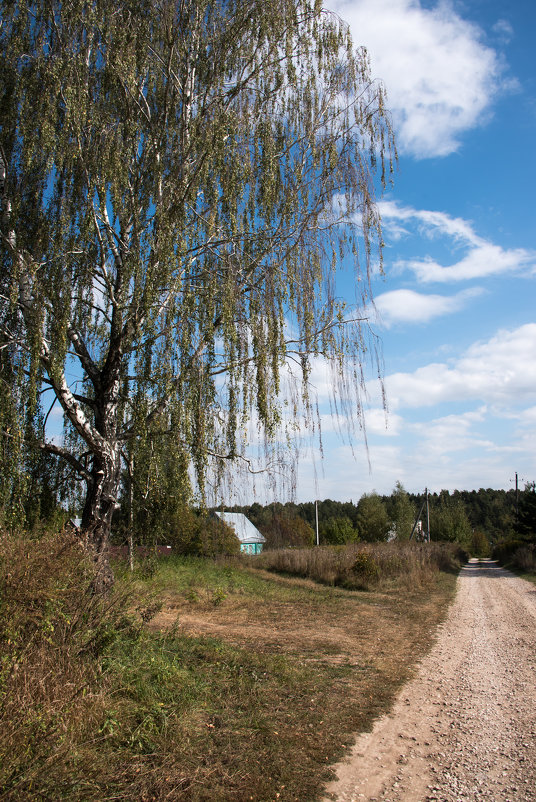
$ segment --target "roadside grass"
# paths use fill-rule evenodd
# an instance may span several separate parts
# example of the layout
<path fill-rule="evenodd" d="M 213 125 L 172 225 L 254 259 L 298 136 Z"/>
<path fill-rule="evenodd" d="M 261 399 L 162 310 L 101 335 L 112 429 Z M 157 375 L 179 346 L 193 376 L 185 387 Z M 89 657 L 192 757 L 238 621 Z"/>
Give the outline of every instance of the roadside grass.
<path fill-rule="evenodd" d="M 0 675 L 0 799 L 135 800 L 294 800 L 304 802 L 320 799 L 331 768 L 351 742 L 352 734 L 370 728 L 374 719 L 385 710 L 428 646 L 454 592 L 455 574 L 438 574 L 416 587 L 387 585 L 364 593 L 268 572 L 249 561 L 216 562 L 175 557 L 139 567 L 132 577 L 118 564 L 116 590 L 106 602 L 94 601 L 82 591 L 90 584 L 90 568 L 68 536 L 53 542 L 1 539 L 0 561 L 3 585 L 0 607 L 2 627 Z"/>
<path fill-rule="evenodd" d="M 461 564 L 467 561 L 469 554 L 457 543 L 436 543 L 392 542 L 388 543 L 360 543 L 339 547 L 328 546 L 311 549 L 284 549 L 264 552 L 258 559 L 258 565 L 270 570 L 310 578 L 325 584 L 341 586 L 348 589 L 369 590 L 393 586 L 398 589 L 424 587 L 434 580 L 440 570 L 457 572 Z"/>
<path fill-rule="evenodd" d="M 533 584 L 536 585 L 536 571 L 529 571 L 521 569 L 514 565 L 507 565 L 503 567 L 505 567 L 510 571 L 520 578 L 524 579 Z"/>
<path fill-rule="evenodd" d="M 506 540 L 495 545 L 492 553 L 492 557 L 505 567 L 520 577 L 525 579 L 530 582 L 536 585 L 536 544 L 524 542 L 520 540 Z"/>
<path fill-rule="evenodd" d="M 536 573 L 532 572 L 528 572 L 520 571 L 514 569 L 514 571 L 519 577 L 524 579 L 530 582 L 535 585 L 536 585 Z"/>

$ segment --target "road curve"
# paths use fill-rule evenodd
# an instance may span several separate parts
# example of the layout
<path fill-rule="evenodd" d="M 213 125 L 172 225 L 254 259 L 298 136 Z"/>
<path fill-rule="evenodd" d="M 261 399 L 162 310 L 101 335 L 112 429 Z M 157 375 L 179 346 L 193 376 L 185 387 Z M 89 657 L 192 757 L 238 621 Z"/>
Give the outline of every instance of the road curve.
<path fill-rule="evenodd" d="M 372 732 L 359 736 L 349 758 L 334 767 L 338 778 L 327 787 L 325 798 L 342 802 L 456 802 L 460 800 L 479 800 L 536 802 L 536 586 L 516 577 L 493 562 L 472 560 L 460 573 L 456 596 L 445 622 L 439 628 L 435 647 L 421 662 L 416 677 L 404 686 L 391 713 L 378 720 Z"/>

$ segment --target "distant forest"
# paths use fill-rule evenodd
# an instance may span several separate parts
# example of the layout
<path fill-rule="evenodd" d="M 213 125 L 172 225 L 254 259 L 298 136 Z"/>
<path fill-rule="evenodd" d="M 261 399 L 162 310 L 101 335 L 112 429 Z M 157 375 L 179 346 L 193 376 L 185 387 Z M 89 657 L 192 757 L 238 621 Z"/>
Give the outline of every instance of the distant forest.
<path fill-rule="evenodd" d="M 318 501 L 318 528 L 320 545 L 341 545 L 358 542 L 378 542 L 394 540 L 426 539 L 429 530 L 431 541 L 458 542 L 475 554 L 490 554 L 501 544 L 536 543 L 536 486 L 533 481 L 522 490 L 497 490 L 489 488 L 470 491 L 443 491 L 428 494 L 428 508 L 425 494 L 409 494 L 398 481 L 390 495 L 380 495 L 375 492 L 365 494 L 357 501 L 340 502 L 329 499 Z M 120 510 L 114 519 L 113 544 L 124 545 L 129 540 L 135 544 L 150 547 L 156 544 L 169 544 L 177 553 L 210 556 L 238 551 L 238 543 L 234 532 L 217 520 L 210 512 L 223 511 L 244 513 L 266 538 L 266 548 L 308 547 L 316 544 L 316 517 L 315 502 L 296 503 L 292 502 L 219 507 L 211 509 L 192 507 L 179 494 L 169 493 L 169 487 L 156 487 L 133 519 L 128 517 L 127 510 Z"/>
<path fill-rule="evenodd" d="M 407 539 L 411 536 L 416 521 L 420 520 L 414 536 L 421 530 L 426 532 L 429 520 L 430 536 L 432 540 L 454 540 L 468 543 L 475 537 L 484 537 L 490 545 L 515 535 L 518 507 L 525 495 L 533 490 L 532 485 L 525 490 L 495 490 L 490 488 L 468 491 L 443 491 L 428 494 L 428 516 L 425 494 L 408 493 L 398 482 L 391 495 L 365 494 L 356 504 L 352 501 L 343 502 L 326 499 L 318 502 L 319 539 L 321 544 L 341 544 L 354 541 L 379 541 L 394 538 Z M 289 503 L 274 503 L 264 506 L 258 503 L 244 506 L 227 507 L 228 511 L 242 512 L 266 535 L 269 546 L 305 545 L 315 541 L 315 502 Z"/>

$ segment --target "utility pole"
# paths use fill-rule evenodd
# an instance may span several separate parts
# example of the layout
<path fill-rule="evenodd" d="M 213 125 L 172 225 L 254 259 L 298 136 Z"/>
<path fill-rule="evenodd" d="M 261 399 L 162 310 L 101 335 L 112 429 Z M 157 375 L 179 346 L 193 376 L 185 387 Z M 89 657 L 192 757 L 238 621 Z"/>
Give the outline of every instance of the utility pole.
<path fill-rule="evenodd" d="M 430 540 L 430 530 L 429 511 L 428 494 L 428 490 L 429 489 L 425 488 L 425 498 L 422 503 L 419 511 L 416 518 L 409 540 L 411 541 L 416 530 L 422 514 L 426 505 L 427 525 L 427 531 L 426 535 L 428 543 Z"/>
<path fill-rule="evenodd" d="M 316 545 L 319 546 L 319 532 L 318 511 L 318 502 L 316 499 L 315 504 L 315 509 L 316 529 Z"/>
<path fill-rule="evenodd" d="M 430 534 L 430 525 L 429 504 L 428 493 L 428 489 L 427 487 L 425 488 L 426 502 L 427 526 L 427 540 L 429 543 L 431 539 Z"/>

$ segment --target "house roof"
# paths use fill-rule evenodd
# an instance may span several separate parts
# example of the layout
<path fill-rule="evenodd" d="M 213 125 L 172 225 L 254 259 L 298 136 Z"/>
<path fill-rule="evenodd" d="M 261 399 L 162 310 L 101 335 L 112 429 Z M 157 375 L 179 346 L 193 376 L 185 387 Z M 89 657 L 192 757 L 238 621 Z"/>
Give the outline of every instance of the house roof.
<path fill-rule="evenodd" d="M 234 529 L 241 543 L 265 543 L 265 538 L 261 533 L 243 513 L 219 512 L 214 513 L 228 525 Z"/>

